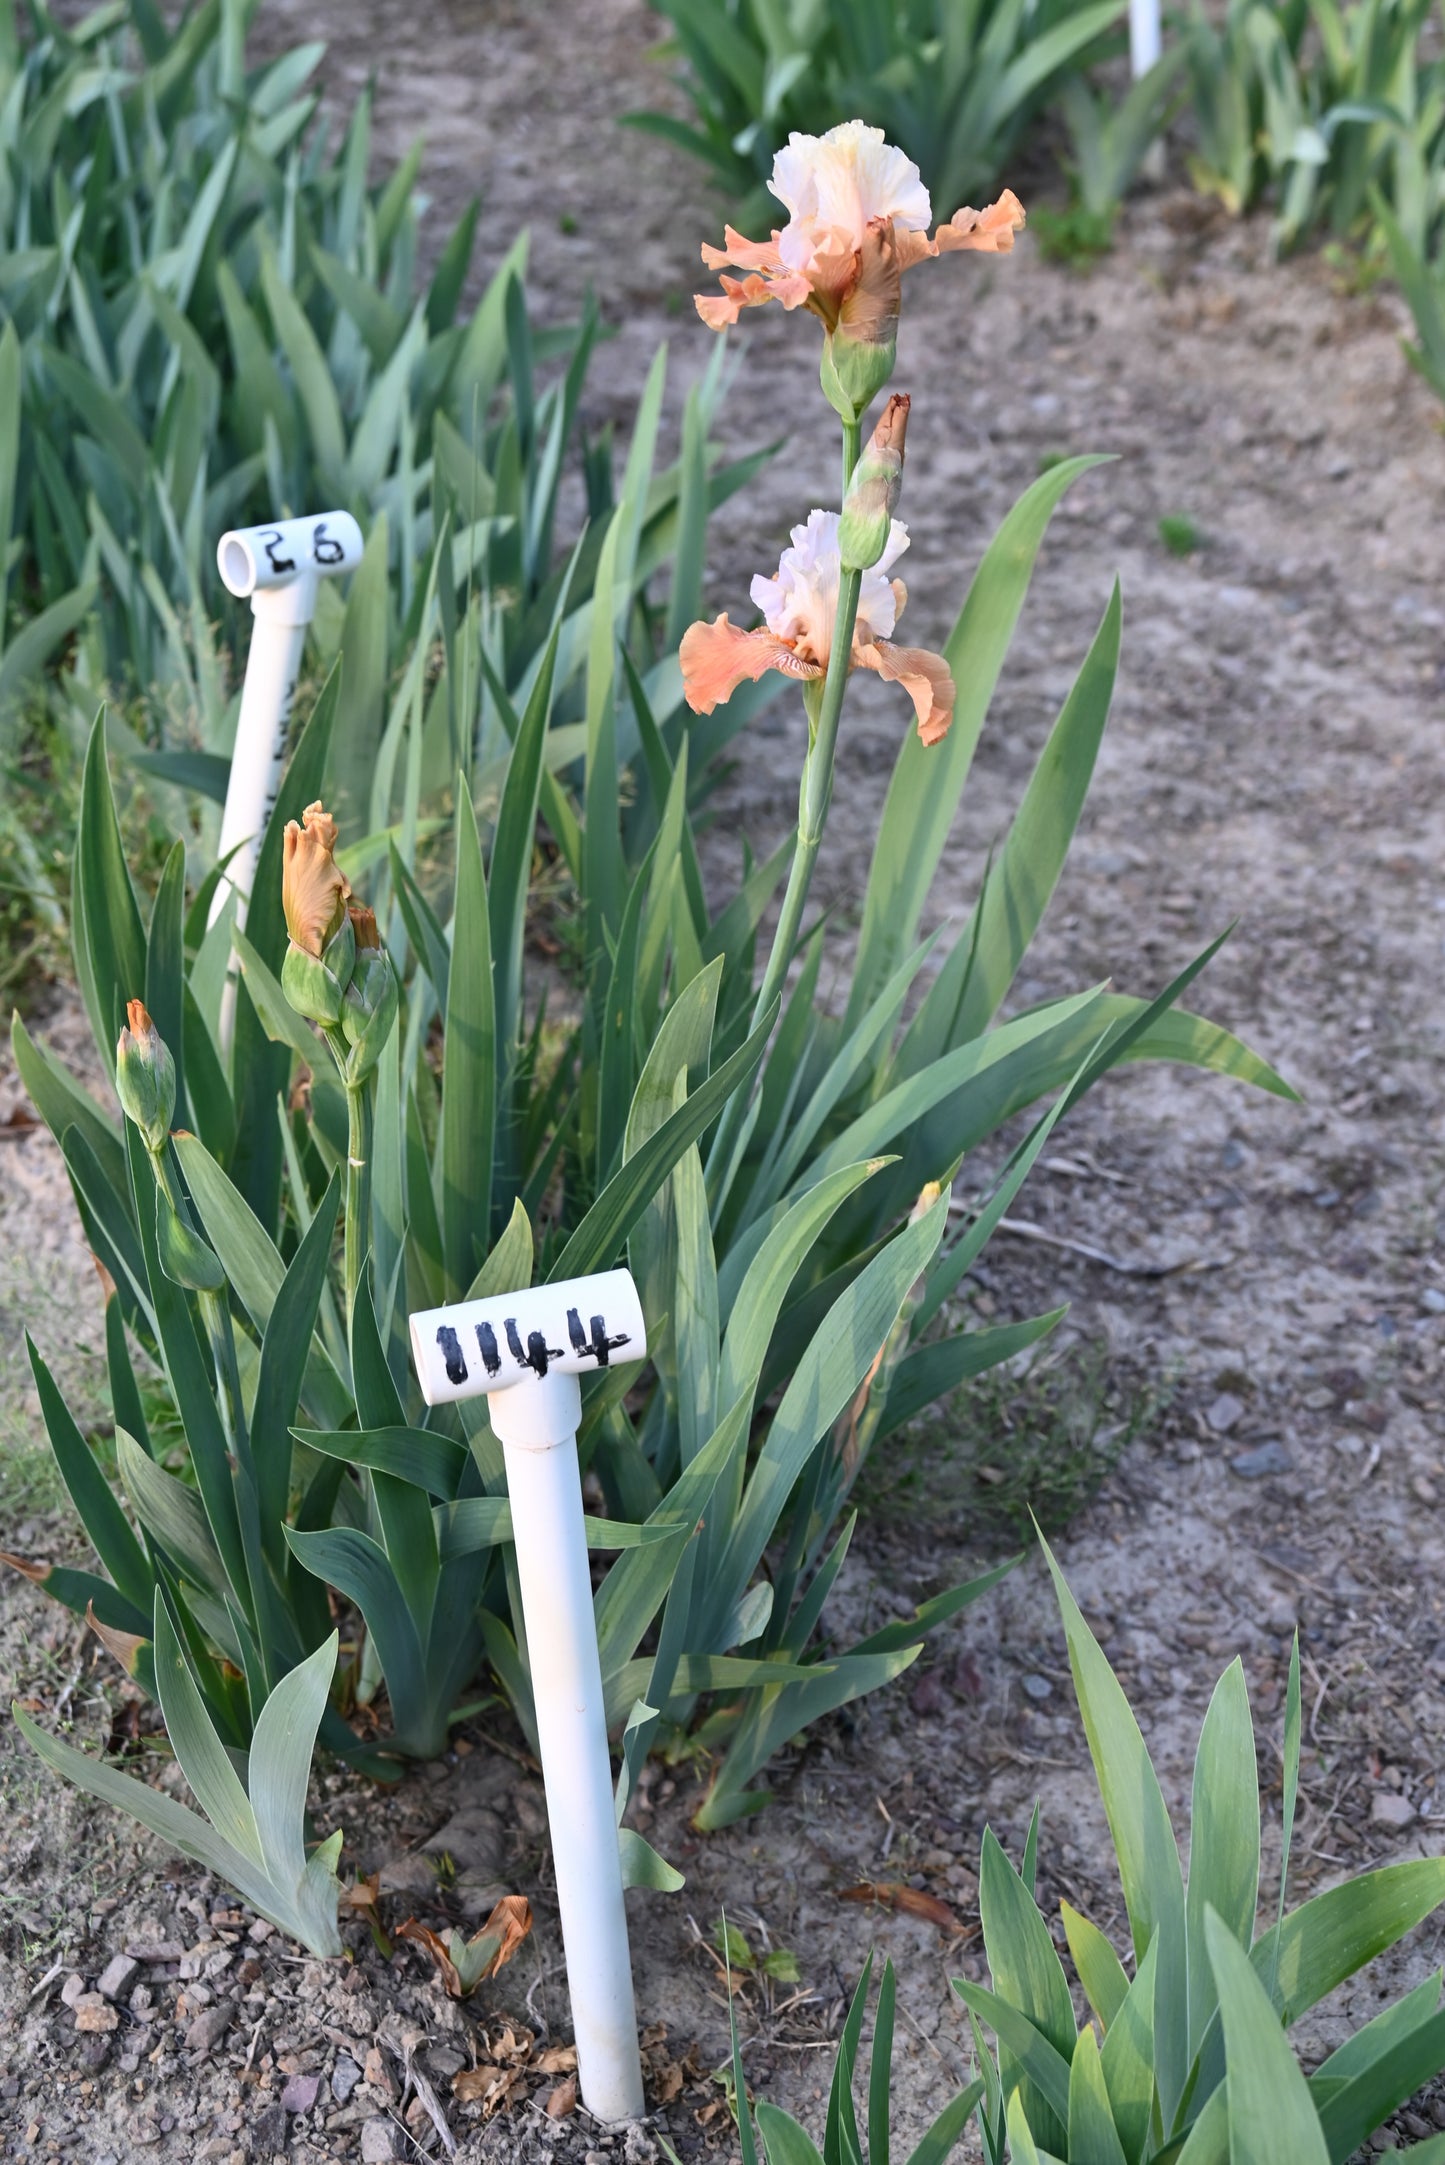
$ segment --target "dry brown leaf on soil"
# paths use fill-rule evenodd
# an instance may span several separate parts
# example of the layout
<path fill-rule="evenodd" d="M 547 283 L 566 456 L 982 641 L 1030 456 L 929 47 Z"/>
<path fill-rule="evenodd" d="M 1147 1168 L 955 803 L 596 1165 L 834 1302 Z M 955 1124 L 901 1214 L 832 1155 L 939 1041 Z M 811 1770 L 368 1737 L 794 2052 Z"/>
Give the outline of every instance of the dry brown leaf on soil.
<path fill-rule="evenodd" d="M 500 2068 L 489 2065 L 481 2065 L 475 2068 L 461 2070 L 452 2080 L 453 2097 L 461 2104 L 480 2104 L 484 2119 L 489 2119 L 525 2096 L 527 2091 L 526 2075 L 520 2067 Z"/>
<path fill-rule="evenodd" d="M 343 1885 L 338 1898 L 340 1908 L 363 1912 L 375 1910 L 379 1898 L 380 1888 L 380 1871 L 359 1878 L 351 1885 Z"/>
<path fill-rule="evenodd" d="M 652 2070 L 650 2087 L 655 2104 L 664 2105 L 674 2102 L 681 2093 L 684 2086 L 684 2070 L 679 2062 L 668 2060 L 660 2069 Z"/>
<path fill-rule="evenodd" d="M 532 2053 L 535 2042 L 534 2033 L 523 2027 L 519 2029 L 507 2021 L 495 2036 L 484 2029 L 479 2031 L 475 2043 L 480 2054 L 495 2067 L 502 2066 L 533 2067 Z"/>
<path fill-rule="evenodd" d="M 543 2108 L 547 2117 L 556 2120 L 570 2115 L 576 2108 L 578 2097 L 578 2085 L 576 2075 L 570 2075 L 548 2095 Z"/>
<path fill-rule="evenodd" d="M 711 2082 L 710 2072 L 703 2066 L 697 2042 L 690 2044 L 681 2060 L 672 2057 L 667 2046 L 667 2024 L 660 2021 L 644 2029 L 639 2038 L 648 2093 L 655 2106 L 672 2104 L 686 2088 L 708 2088 Z"/>
<path fill-rule="evenodd" d="M 577 2054 L 575 2046 L 561 2045 L 547 2048 L 539 2055 L 528 2063 L 532 2071 L 542 2074 L 566 2074 L 575 2072 L 577 2067 Z"/>
<path fill-rule="evenodd" d="M 945 1933 L 960 1935 L 967 1929 L 943 1899 L 903 1883 L 865 1881 L 839 1891 L 839 1899 L 876 1905 L 914 1916 L 932 1924 Z"/>

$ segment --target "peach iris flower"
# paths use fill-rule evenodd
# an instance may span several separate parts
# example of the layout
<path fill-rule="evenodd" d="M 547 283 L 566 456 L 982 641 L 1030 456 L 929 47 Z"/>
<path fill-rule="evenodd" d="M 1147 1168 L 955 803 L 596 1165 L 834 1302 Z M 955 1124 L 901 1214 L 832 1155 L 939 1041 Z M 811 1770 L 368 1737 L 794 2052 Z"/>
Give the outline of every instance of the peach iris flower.
<path fill-rule="evenodd" d="M 694 623 L 683 637 L 680 653 L 685 698 L 692 711 L 706 714 L 728 699 L 739 684 L 774 669 L 803 681 L 820 679 L 828 665 L 841 576 L 837 513 L 814 510 L 805 525 L 795 527 L 775 578 L 756 576 L 750 594 L 765 618 L 765 627 L 750 632 L 732 625 L 725 613 L 710 624 Z M 929 746 L 945 736 L 953 717 L 955 689 L 947 663 L 941 655 L 895 644 L 891 636 L 907 598 L 903 581 L 885 576 L 909 544 L 906 526 L 895 519 L 879 563 L 862 574 L 850 666 L 868 668 L 887 680 L 901 683 L 913 701 L 921 740 Z"/>
<path fill-rule="evenodd" d="M 345 920 L 351 887 L 332 857 L 340 829 L 319 800 L 304 808 L 301 825 L 292 820 L 285 827 L 282 887 L 284 914 L 291 942 L 303 951 L 318 958 Z"/>
<path fill-rule="evenodd" d="M 775 158 L 770 188 L 789 212 L 788 222 L 763 243 L 750 241 L 727 226 L 724 249 L 702 246 L 703 261 L 716 270 L 731 265 L 750 274 L 742 280 L 723 275 L 721 295 L 697 295 L 698 313 L 711 328 L 722 329 L 736 322 L 742 309 L 776 299 L 789 310 L 805 305 L 833 331 L 867 271 L 869 260 L 883 252 L 891 276 L 928 257 L 963 249 L 994 253 L 1010 252 L 1026 217 L 1012 190 L 982 212 L 963 207 L 928 236 L 933 207 L 916 165 L 885 139 L 881 130 L 853 119 L 817 138 L 795 133 Z"/>

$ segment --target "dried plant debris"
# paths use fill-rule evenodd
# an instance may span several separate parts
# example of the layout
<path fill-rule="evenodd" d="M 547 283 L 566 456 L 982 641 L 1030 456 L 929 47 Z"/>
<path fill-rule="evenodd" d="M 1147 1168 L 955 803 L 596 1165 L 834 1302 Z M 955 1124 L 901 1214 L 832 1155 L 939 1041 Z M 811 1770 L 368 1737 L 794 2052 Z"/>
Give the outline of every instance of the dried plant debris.
<path fill-rule="evenodd" d="M 482 1928 L 468 1939 L 453 1926 L 440 1934 L 410 1918 L 398 1928 L 396 1937 L 412 1940 L 423 1946 L 437 1967 L 448 1995 L 459 2000 L 470 1996 L 481 1982 L 495 1975 L 513 1956 L 532 1930 L 532 1913 L 525 1896 L 506 1895 L 495 1906 Z"/>

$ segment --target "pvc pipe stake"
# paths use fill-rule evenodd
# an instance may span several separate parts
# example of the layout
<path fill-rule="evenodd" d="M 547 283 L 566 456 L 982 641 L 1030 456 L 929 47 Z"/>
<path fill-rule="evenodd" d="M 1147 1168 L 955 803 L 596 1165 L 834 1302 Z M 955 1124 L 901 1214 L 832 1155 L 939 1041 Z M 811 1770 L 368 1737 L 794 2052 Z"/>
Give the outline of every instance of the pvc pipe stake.
<path fill-rule="evenodd" d="M 320 578 L 355 570 L 365 546 L 358 523 L 348 512 L 329 512 L 324 515 L 224 533 L 217 547 L 218 566 L 223 583 L 236 598 L 250 599 L 254 621 L 218 847 L 222 859 L 235 852 L 216 888 L 207 923 L 214 924 L 234 892 L 236 925 L 243 928 L 264 832 L 279 790 L 289 723 L 308 627 L 313 617 Z M 236 968 L 232 957 L 223 993 L 220 1023 L 223 1050 L 229 1053 L 234 1024 Z"/>
<path fill-rule="evenodd" d="M 1130 0 L 1129 11 L 1131 74 L 1137 81 L 1160 59 L 1161 48 L 1160 0 Z"/>
<path fill-rule="evenodd" d="M 640 2118 L 644 2105 L 621 1864 L 576 1441 L 581 1409 L 580 1375 L 646 1356 L 646 1325 L 631 1273 L 620 1270 L 411 1315 L 410 1334 L 416 1372 L 428 1406 L 488 1393 L 491 1425 L 503 1448 L 583 2102 L 604 2123 Z"/>

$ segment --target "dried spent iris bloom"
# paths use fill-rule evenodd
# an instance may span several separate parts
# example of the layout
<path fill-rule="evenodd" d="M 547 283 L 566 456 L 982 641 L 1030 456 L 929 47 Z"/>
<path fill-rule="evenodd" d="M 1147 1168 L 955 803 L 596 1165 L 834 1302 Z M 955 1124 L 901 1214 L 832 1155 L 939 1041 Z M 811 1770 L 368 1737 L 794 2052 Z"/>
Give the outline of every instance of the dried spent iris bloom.
<path fill-rule="evenodd" d="M 694 623 L 682 639 L 680 657 L 686 702 L 694 712 L 707 713 L 730 697 L 742 680 L 755 680 L 772 668 L 802 681 L 817 680 L 826 673 L 837 613 L 842 567 L 839 550 L 840 514 L 814 510 L 804 525 L 794 528 L 775 578 L 754 577 L 750 595 L 765 617 L 765 626 L 750 632 L 732 625 L 725 613 L 710 624 Z M 886 543 L 872 568 L 863 570 L 849 668 L 864 667 L 904 686 L 913 702 L 921 739 L 928 746 L 942 740 L 952 721 L 956 690 L 946 661 L 939 654 L 894 644 L 891 635 L 907 599 L 904 584 L 885 576 L 909 544 L 906 526 L 891 518 Z"/>

